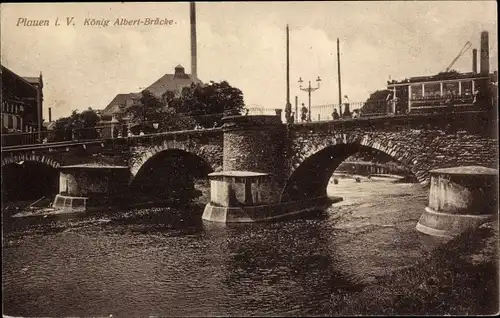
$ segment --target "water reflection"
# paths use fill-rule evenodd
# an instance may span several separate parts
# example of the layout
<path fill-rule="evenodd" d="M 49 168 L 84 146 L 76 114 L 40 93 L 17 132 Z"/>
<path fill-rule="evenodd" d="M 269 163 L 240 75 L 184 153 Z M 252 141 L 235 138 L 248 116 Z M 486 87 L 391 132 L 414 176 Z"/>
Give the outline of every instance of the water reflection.
<path fill-rule="evenodd" d="M 371 284 L 391 271 L 408 265 L 425 253 L 414 228 L 427 202 L 427 192 L 418 185 L 393 184 L 389 182 L 362 180 L 361 184 L 352 180 L 342 179 L 328 190 L 333 194 L 344 197 L 344 201 L 333 206 L 322 216 L 271 223 L 249 224 L 221 224 L 201 221 L 203 206 L 122 211 L 114 214 L 66 220 L 23 221 L 9 228 L 4 235 L 4 266 L 2 270 L 5 313 L 11 315 L 36 316 L 134 316 L 265 315 L 269 316 L 328 315 L 332 313 L 339 295 L 360 291 L 367 284 Z"/>
<path fill-rule="evenodd" d="M 343 288 L 351 289 L 356 288 L 342 274 L 335 269 L 337 262 L 331 248 L 332 241 L 330 235 L 317 220 L 299 220 L 290 222 L 247 226 L 243 225 L 230 226 L 227 232 L 229 236 L 227 240 L 226 276 L 223 282 L 230 293 L 239 299 L 239 305 L 244 315 L 271 315 L 277 312 L 284 314 L 311 313 L 327 314 L 327 307 L 322 308 L 325 299 L 329 299 L 331 294 Z"/>

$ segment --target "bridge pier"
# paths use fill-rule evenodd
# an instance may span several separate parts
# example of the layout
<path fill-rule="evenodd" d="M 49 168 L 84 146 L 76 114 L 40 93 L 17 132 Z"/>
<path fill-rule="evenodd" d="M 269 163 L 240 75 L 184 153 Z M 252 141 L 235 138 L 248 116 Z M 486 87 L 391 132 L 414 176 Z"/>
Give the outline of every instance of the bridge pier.
<path fill-rule="evenodd" d="M 465 166 L 450 168 L 438 169 L 430 171 L 431 179 L 429 202 L 416 227 L 419 232 L 433 236 L 451 238 L 466 231 L 473 229 L 495 217 L 498 213 L 497 196 L 498 192 L 497 185 L 498 174 L 497 170 L 479 166 Z"/>
<path fill-rule="evenodd" d="M 72 165 L 74 166 L 63 166 L 59 167 L 60 174 L 59 179 L 59 192 L 54 199 L 53 204 L 53 208 L 70 212 L 79 211 L 102 210 L 110 208 L 119 205 L 126 192 L 129 178 L 129 168 L 120 166 Z"/>
<path fill-rule="evenodd" d="M 211 200 L 206 206 L 202 218 L 208 221 L 231 223 L 242 222 L 256 222 L 280 218 L 290 215 L 322 208 L 331 203 L 328 198 L 313 199 L 294 202 L 281 203 L 281 194 L 283 190 L 288 172 L 285 144 L 286 140 L 286 127 L 281 121 L 281 115 L 271 116 L 262 115 L 254 116 L 232 116 L 223 118 L 223 140 L 223 171 L 210 174 L 211 186 Z"/>

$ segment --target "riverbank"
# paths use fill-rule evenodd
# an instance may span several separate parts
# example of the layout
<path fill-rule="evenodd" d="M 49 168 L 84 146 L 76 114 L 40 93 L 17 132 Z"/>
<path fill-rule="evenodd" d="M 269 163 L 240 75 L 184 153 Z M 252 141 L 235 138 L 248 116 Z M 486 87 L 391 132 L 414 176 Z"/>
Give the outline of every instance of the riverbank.
<path fill-rule="evenodd" d="M 483 225 L 476 231 L 472 233 L 466 233 L 440 246 L 409 267 L 382 277 L 377 281 L 367 286 L 360 292 L 344 295 L 339 294 L 333 295 L 331 300 L 334 305 L 331 315 L 367 315 L 371 314 L 384 315 L 493 315 L 499 312 L 498 251 L 498 220 Z"/>

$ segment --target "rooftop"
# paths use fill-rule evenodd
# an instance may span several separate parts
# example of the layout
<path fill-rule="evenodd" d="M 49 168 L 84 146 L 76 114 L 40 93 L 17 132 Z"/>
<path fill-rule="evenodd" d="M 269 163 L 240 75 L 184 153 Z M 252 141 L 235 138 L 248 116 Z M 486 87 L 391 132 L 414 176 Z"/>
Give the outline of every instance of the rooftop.
<path fill-rule="evenodd" d="M 452 80 L 461 79 L 478 78 L 482 78 L 489 77 L 493 81 L 497 81 L 497 71 L 496 71 L 488 75 L 477 73 L 469 72 L 465 73 L 455 72 L 443 72 L 435 75 L 425 76 L 417 76 L 404 79 L 399 81 L 393 80 L 387 82 L 388 85 L 394 84 L 409 83 L 428 82 L 435 81 Z"/>
<path fill-rule="evenodd" d="M 154 95 L 159 98 L 168 91 L 178 91 L 185 87 L 188 87 L 192 84 L 203 84 L 199 79 L 189 74 L 186 74 L 184 69 L 181 65 L 177 65 L 174 70 L 174 74 L 165 74 L 151 85 L 145 89 Z M 126 106 L 128 99 L 140 99 L 143 95 L 140 93 L 133 93 L 123 94 L 123 93 L 115 96 L 114 98 L 101 113 L 106 116 L 115 114 L 120 110 L 120 106 Z"/>
<path fill-rule="evenodd" d="M 38 77 L 24 77 L 22 78 L 31 84 L 39 84 L 40 82 L 40 78 Z"/>
<path fill-rule="evenodd" d="M 194 83 L 195 84 L 203 84 L 200 80 L 190 74 L 186 74 L 183 67 L 179 65 L 175 67 L 175 74 L 165 74 L 159 79 L 148 87 L 145 89 L 151 92 L 154 96 L 160 97 L 167 91 L 176 91 L 189 86 Z"/>
<path fill-rule="evenodd" d="M 126 94 L 122 93 L 115 96 L 111 102 L 106 106 L 106 108 L 101 111 L 101 115 L 103 116 L 112 115 L 116 113 L 120 110 L 120 107 L 122 107 L 126 106 L 126 103 L 128 99 L 140 99 L 142 95 L 141 93 L 130 93 Z"/>

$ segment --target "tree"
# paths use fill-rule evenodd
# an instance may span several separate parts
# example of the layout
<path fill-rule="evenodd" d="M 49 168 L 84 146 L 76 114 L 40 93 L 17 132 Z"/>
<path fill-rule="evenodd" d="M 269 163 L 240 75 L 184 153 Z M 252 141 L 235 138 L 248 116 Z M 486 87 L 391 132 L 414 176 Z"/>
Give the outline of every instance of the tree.
<path fill-rule="evenodd" d="M 79 120 L 83 128 L 88 128 L 97 126 L 100 120 L 100 116 L 90 107 L 88 109 L 79 114 Z"/>
<path fill-rule="evenodd" d="M 362 108 L 361 107 L 361 112 L 365 114 L 379 113 L 383 113 L 387 112 L 387 103 L 386 99 L 389 93 L 391 95 L 391 91 L 385 89 L 383 90 L 378 90 L 371 94 L 364 104 Z"/>
<path fill-rule="evenodd" d="M 54 133 L 51 137 L 51 141 L 71 140 L 74 133 L 76 138 L 81 139 L 91 139 L 97 137 L 97 132 L 95 128 L 98 124 L 100 120 L 99 115 L 90 107 L 81 113 L 76 110 L 73 110 L 70 116 L 57 119 L 54 128 Z"/>
<path fill-rule="evenodd" d="M 229 114 L 240 114 L 245 105 L 242 92 L 240 89 L 233 87 L 226 81 L 218 83 L 211 81 L 208 85 L 195 84 L 184 88 L 178 97 L 168 91 L 162 98 L 169 103 L 168 105 L 175 108 L 178 113 L 186 114 L 195 116 L 200 115 L 210 115 L 226 113 Z"/>
<path fill-rule="evenodd" d="M 207 85 L 193 84 L 188 87 L 184 87 L 181 92 L 168 91 L 158 98 L 150 92 L 146 90 L 142 92 L 142 96 L 139 103 L 131 106 L 123 110 L 117 117 L 122 118 L 127 116 L 132 124 L 145 132 L 193 129 L 197 123 L 205 127 L 212 127 L 214 123 L 219 121 L 223 114 L 239 114 L 244 107 L 243 94 L 239 89 L 232 87 L 226 80 L 219 83 L 211 82 Z M 153 121 L 159 123 L 159 129 L 153 130 L 152 125 Z"/>
<path fill-rule="evenodd" d="M 137 134 L 141 131 L 148 133 L 193 129 L 196 123 L 192 118 L 180 117 L 175 108 L 169 106 L 173 101 L 177 103 L 179 102 L 173 93 L 166 94 L 160 99 L 158 98 L 149 91 L 145 90 L 141 94 L 140 102 L 125 109 L 119 115 L 120 119 L 127 116 L 132 127 L 132 133 Z M 153 123 L 158 123 L 158 128 L 153 127 Z"/>

